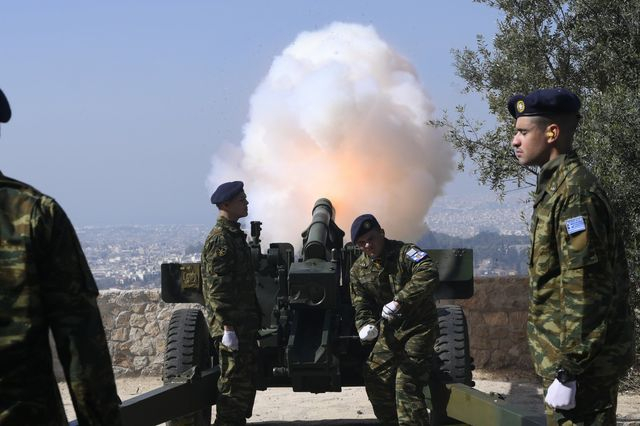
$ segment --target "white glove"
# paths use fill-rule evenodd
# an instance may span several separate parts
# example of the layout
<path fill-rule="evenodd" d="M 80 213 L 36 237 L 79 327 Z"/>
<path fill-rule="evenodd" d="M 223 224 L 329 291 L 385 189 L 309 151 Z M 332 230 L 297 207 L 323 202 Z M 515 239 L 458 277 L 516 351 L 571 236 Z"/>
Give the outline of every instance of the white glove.
<path fill-rule="evenodd" d="M 362 341 L 371 341 L 375 339 L 378 335 L 379 334 L 378 330 L 376 326 L 371 324 L 369 324 L 362 327 L 359 332 L 359 336 Z"/>
<path fill-rule="evenodd" d="M 548 405 L 554 408 L 565 410 L 571 409 L 576 406 L 575 398 L 576 394 L 576 381 L 571 381 L 563 384 L 556 378 L 553 383 L 549 386 L 545 400 Z"/>
<path fill-rule="evenodd" d="M 400 304 L 396 301 L 392 301 L 384 305 L 382 312 L 382 317 L 387 320 L 390 320 L 396 317 L 400 308 Z"/>
<path fill-rule="evenodd" d="M 236 334 L 235 331 L 229 331 L 225 330 L 222 339 L 222 344 L 227 347 L 233 351 L 239 350 L 238 349 L 238 339 Z"/>

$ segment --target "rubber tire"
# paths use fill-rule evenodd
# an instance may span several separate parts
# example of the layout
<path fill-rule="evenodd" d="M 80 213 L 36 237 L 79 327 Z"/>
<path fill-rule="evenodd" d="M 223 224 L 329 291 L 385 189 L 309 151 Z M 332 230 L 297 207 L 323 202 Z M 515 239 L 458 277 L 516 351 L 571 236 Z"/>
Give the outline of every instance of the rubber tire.
<path fill-rule="evenodd" d="M 201 372 L 212 367 L 210 348 L 210 338 L 207 323 L 202 312 L 198 309 L 181 309 L 173 312 L 167 332 L 167 341 L 163 369 L 163 382 L 166 384 L 194 366 L 199 367 Z M 211 407 L 167 422 L 167 426 L 209 426 L 211 422 Z"/>
<path fill-rule="evenodd" d="M 473 387 L 475 384 L 472 378 L 472 372 L 474 369 L 473 360 L 470 354 L 470 345 L 466 320 L 462 307 L 455 305 L 444 305 L 437 308 L 438 314 L 439 335 L 434 346 L 435 351 L 434 358 L 434 372 L 437 380 L 443 383 L 460 383 Z"/>

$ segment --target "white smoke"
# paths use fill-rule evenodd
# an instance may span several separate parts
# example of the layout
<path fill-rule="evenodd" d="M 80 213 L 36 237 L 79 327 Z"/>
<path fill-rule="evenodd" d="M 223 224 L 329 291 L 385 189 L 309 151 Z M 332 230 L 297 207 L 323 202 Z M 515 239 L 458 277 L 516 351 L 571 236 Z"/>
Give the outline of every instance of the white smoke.
<path fill-rule="evenodd" d="M 312 204 L 319 198 L 325 197 L 331 200 L 336 211 L 336 222 L 346 233 L 345 242 L 349 241 L 350 226 L 356 216 L 365 213 L 375 214 L 389 238 L 416 241 L 426 230 L 425 217 L 435 197 L 441 194 L 442 187 L 452 177 L 453 153 L 437 131 L 425 124 L 435 110 L 421 85 L 414 67 L 379 37 L 373 27 L 354 24 L 334 23 L 322 30 L 302 33 L 273 62 L 268 74 L 251 97 L 249 122 L 244 126 L 244 137 L 240 146 L 226 145 L 215 154 L 207 185 L 212 192 L 222 181 L 243 180 L 249 201 L 249 219 L 263 221 L 263 242 L 287 241 L 298 247 L 301 243 L 300 233 L 310 224 Z"/>

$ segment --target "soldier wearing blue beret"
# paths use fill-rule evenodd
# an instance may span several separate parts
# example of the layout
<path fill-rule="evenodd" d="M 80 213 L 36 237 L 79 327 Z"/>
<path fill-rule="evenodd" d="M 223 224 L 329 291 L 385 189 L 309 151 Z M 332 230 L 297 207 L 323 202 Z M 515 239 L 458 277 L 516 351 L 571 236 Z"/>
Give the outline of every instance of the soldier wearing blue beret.
<path fill-rule="evenodd" d="M 211 197 L 211 203 L 219 206 L 223 203 L 231 200 L 242 192 L 243 192 L 243 182 L 239 181 L 234 181 L 230 182 L 227 182 L 220 185 L 218 187 L 213 193 Z M 240 217 L 245 217 L 246 215 Z"/>
<path fill-rule="evenodd" d="M 522 166 L 540 166 L 531 223 L 531 253 L 529 266 L 530 288 L 530 304 L 528 322 L 528 339 L 536 372 L 543 380 L 548 424 L 615 425 L 618 382 L 634 362 L 635 352 L 633 325 L 629 301 L 630 283 L 623 241 L 617 231 L 614 211 L 603 189 L 596 178 L 582 163 L 572 147 L 574 134 L 579 120 L 580 100 L 574 93 L 562 88 L 537 90 L 527 95 L 515 95 L 508 101 L 508 110 L 515 119 L 515 134 L 512 143 L 516 157 Z"/>
<path fill-rule="evenodd" d="M 385 425 L 429 425 L 429 416 L 423 391 L 429 380 L 437 326 L 437 313 L 433 294 L 439 282 L 437 267 L 427 253 L 415 245 L 387 239 L 377 219 L 372 214 L 364 214 L 355 219 L 351 228 L 351 241 L 363 252 L 350 269 L 350 287 L 352 303 L 355 310 L 355 320 L 360 339 L 364 342 L 376 343 L 364 368 L 363 374 L 367 394 L 377 418 Z"/>
<path fill-rule="evenodd" d="M 218 383 L 219 394 L 216 406 L 216 425 L 238 425 L 247 423 L 245 419 L 251 416 L 256 390 L 254 379 L 257 369 L 257 332 L 259 328 L 261 316 L 256 296 L 256 285 L 250 247 L 247 243 L 247 236 L 241 229 L 238 220 L 248 215 L 248 202 L 242 181 L 233 181 L 220 184 L 211 197 L 211 203 L 218 207 L 219 215 L 216 223 L 207 238 L 202 252 L 201 265 L 203 284 L 203 293 L 210 320 L 209 328 L 217 349 L 221 371 Z"/>
<path fill-rule="evenodd" d="M 521 116 L 538 116 L 555 117 L 565 115 L 579 117 L 579 111 L 581 104 L 579 98 L 573 93 L 568 90 L 561 88 L 535 90 L 527 95 L 515 95 L 509 100 L 508 107 L 510 114 L 516 119 Z"/>
<path fill-rule="evenodd" d="M 382 230 L 376 218 L 371 214 L 363 214 L 356 218 L 353 223 L 351 229 L 351 240 L 355 243 L 361 235 L 375 229 L 376 230 Z"/>
<path fill-rule="evenodd" d="M 73 227 L 61 206 L 53 199 L 27 184 L 0 174 L 0 329 L 0 425 L 54 425 L 68 424 L 54 374 L 48 333 L 53 335 L 56 347 L 79 424 L 106 425 L 121 425 L 118 397 L 106 338 L 99 309 L 96 302 L 98 290 Z M 5 94 L 0 90 L 0 122 L 5 123 L 11 119 L 11 110 Z"/>

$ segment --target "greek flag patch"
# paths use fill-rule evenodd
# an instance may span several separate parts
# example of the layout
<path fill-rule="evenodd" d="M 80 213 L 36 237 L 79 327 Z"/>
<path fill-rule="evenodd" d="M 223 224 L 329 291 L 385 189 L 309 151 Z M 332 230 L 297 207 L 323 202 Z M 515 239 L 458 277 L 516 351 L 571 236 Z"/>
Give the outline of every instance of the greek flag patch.
<path fill-rule="evenodd" d="M 579 216 L 573 218 L 567 219 L 565 223 L 567 231 L 570 235 L 574 234 L 578 232 L 583 231 L 586 229 L 585 221 L 584 221 L 583 217 Z"/>
<path fill-rule="evenodd" d="M 418 262 L 427 256 L 427 253 L 416 249 L 415 248 L 411 248 L 406 252 L 406 256 L 415 262 Z"/>

